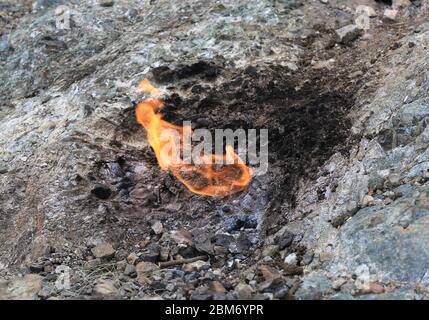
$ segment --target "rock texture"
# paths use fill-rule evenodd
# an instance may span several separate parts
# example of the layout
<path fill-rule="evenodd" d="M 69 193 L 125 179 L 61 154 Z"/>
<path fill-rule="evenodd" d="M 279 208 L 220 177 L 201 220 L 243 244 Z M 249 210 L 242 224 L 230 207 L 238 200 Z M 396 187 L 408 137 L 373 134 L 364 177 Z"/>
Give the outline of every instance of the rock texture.
<path fill-rule="evenodd" d="M 429 141 L 428 121 L 429 107 L 429 30 L 427 1 L 394 1 L 393 6 L 369 0 L 322 1 L 198 1 L 20 1 L 2 1 L 0 12 L 0 298 L 13 299 L 223 299 L 426 299 L 429 295 L 428 251 Z M 170 121 L 192 120 L 198 127 L 265 128 L 270 129 L 270 169 L 266 175 L 255 177 L 246 192 L 224 199 L 210 199 L 192 194 L 167 173 L 159 170 L 143 130 L 134 119 L 134 104 L 143 98 L 136 90 L 137 83 L 147 76 L 162 90 L 166 101 L 165 116 Z M 385 10 L 397 10 L 394 21 L 382 20 Z"/>

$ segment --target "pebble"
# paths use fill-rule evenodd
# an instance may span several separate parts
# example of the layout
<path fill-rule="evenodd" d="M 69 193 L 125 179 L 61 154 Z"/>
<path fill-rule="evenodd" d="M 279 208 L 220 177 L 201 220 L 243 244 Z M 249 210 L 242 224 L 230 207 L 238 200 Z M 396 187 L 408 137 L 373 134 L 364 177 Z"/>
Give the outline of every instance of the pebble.
<path fill-rule="evenodd" d="M 373 197 L 369 195 L 365 195 L 362 200 L 362 207 L 366 207 L 373 204 L 374 203 L 374 199 Z"/>
<path fill-rule="evenodd" d="M 152 262 L 154 263 L 158 261 L 159 256 L 161 248 L 160 247 L 157 243 L 150 243 L 145 249 L 140 256 L 140 258 L 144 261 Z"/>
<path fill-rule="evenodd" d="M 294 234 L 287 230 L 282 234 L 282 235 L 278 241 L 279 246 L 279 250 L 283 250 L 288 247 L 292 244 L 294 238 Z"/>
<path fill-rule="evenodd" d="M 266 265 L 262 265 L 258 267 L 258 271 L 262 274 L 263 278 L 267 281 L 272 281 L 280 277 L 281 277 L 279 271 L 270 266 Z"/>
<path fill-rule="evenodd" d="M 321 252 L 319 256 L 319 260 L 322 262 L 330 261 L 334 260 L 335 256 L 332 252 Z"/>
<path fill-rule="evenodd" d="M 301 261 L 301 265 L 308 265 L 313 261 L 314 253 L 310 250 L 308 249 L 303 256 Z"/>
<path fill-rule="evenodd" d="M 136 271 L 139 276 L 143 274 L 146 274 L 155 271 L 159 269 L 159 266 L 151 262 L 141 261 L 143 262 L 138 263 L 136 267 Z"/>
<path fill-rule="evenodd" d="M 46 281 L 56 281 L 58 277 L 55 273 L 50 273 L 46 275 L 44 279 Z"/>
<path fill-rule="evenodd" d="M 92 293 L 94 296 L 102 298 L 113 298 L 118 295 L 119 295 L 119 291 L 111 280 L 99 280 L 95 286 Z"/>
<path fill-rule="evenodd" d="M 209 268 L 210 267 L 210 263 L 207 261 L 199 260 L 191 263 L 185 264 L 182 266 L 183 271 L 187 272 L 198 271 Z"/>
<path fill-rule="evenodd" d="M 284 262 L 291 265 L 296 265 L 297 263 L 297 257 L 296 253 L 293 253 L 289 254 L 289 255 L 285 257 Z"/>
<path fill-rule="evenodd" d="M 245 276 L 246 280 L 250 281 L 254 279 L 255 277 L 255 273 L 250 271 L 251 272 L 247 272 Z"/>
<path fill-rule="evenodd" d="M 235 288 L 234 291 L 237 296 L 238 299 L 241 300 L 250 300 L 252 297 L 252 292 L 253 292 L 252 288 L 248 285 L 243 283 L 239 283 Z"/>
<path fill-rule="evenodd" d="M 128 276 L 132 276 L 136 274 L 136 267 L 134 265 L 128 264 L 127 264 L 124 271 L 124 274 Z"/>
<path fill-rule="evenodd" d="M 272 257 L 276 255 L 279 251 L 279 246 L 277 245 L 268 245 L 263 249 L 262 254 L 263 257 Z"/>
<path fill-rule="evenodd" d="M 164 248 L 161 248 L 159 256 L 160 261 L 167 261 L 170 255 L 170 250 L 168 248 L 162 247 Z"/>
<path fill-rule="evenodd" d="M 116 269 L 119 271 L 124 271 L 127 265 L 127 262 L 125 260 L 121 260 L 117 262 L 116 265 Z"/>
<path fill-rule="evenodd" d="M 97 258 L 104 259 L 112 258 L 114 256 L 115 252 L 115 251 L 112 245 L 108 243 L 103 243 L 105 244 L 101 244 L 91 249 L 92 254 Z"/>
<path fill-rule="evenodd" d="M 213 234 L 210 233 L 205 230 L 201 229 L 194 229 L 192 234 L 195 247 L 198 251 L 212 255 L 214 254 L 214 245 L 211 241 Z"/>
<path fill-rule="evenodd" d="M 166 290 L 167 290 L 171 292 L 174 291 L 175 287 L 175 285 L 171 283 L 169 283 L 168 285 L 167 283 Z"/>
<path fill-rule="evenodd" d="M 45 300 L 49 298 L 52 294 L 52 291 L 51 291 L 46 288 L 42 288 L 38 293 L 38 295 L 41 299 Z"/>
<path fill-rule="evenodd" d="M 162 233 L 163 231 L 163 225 L 160 221 L 156 220 L 157 221 L 154 221 L 151 227 L 155 234 L 158 235 Z"/>
<path fill-rule="evenodd" d="M 285 275 L 302 275 L 303 273 L 303 267 L 298 266 L 289 264 L 284 263 L 286 264 L 283 264 L 283 270 Z"/>
<path fill-rule="evenodd" d="M 401 179 L 400 175 L 396 173 L 393 173 L 388 176 L 388 182 L 394 187 L 399 186 L 401 181 Z"/>
<path fill-rule="evenodd" d="M 347 284 L 347 279 L 342 278 L 335 280 L 332 284 L 332 288 L 335 290 L 339 290 L 346 282 Z"/>
<path fill-rule="evenodd" d="M 187 230 L 183 229 L 179 229 L 181 230 L 176 230 L 171 232 L 170 237 L 179 245 L 186 245 L 190 246 L 193 244 L 191 232 Z"/>
<path fill-rule="evenodd" d="M 393 201 L 391 198 L 385 198 L 383 201 L 384 204 L 387 205 L 391 204 Z"/>
<path fill-rule="evenodd" d="M 359 29 L 357 25 L 353 24 L 351 24 L 336 30 L 337 42 L 337 43 L 341 43 L 347 45 L 354 41 L 354 40 L 358 38 L 361 33 L 361 29 Z"/>
<path fill-rule="evenodd" d="M 133 252 L 129 254 L 126 259 L 129 264 L 134 265 L 136 264 L 139 258 L 139 256 L 135 253 Z"/>
<path fill-rule="evenodd" d="M 384 192 L 383 195 L 386 197 L 393 198 L 395 197 L 395 193 L 394 192 L 389 190 L 389 191 Z"/>
<path fill-rule="evenodd" d="M 376 11 L 370 6 L 364 5 L 359 5 L 356 9 L 356 13 L 364 13 L 366 16 L 371 17 L 376 17 L 377 15 Z"/>
<path fill-rule="evenodd" d="M 385 290 L 384 285 L 380 283 L 376 282 L 372 282 L 370 283 L 365 285 L 361 288 L 360 292 L 363 294 L 372 294 L 370 293 L 376 294 L 380 294 L 384 292 Z"/>
<path fill-rule="evenodd" d="M 385 9 L 383 16 L 383 19 L 388 22 L 392 22 L 396 21 L 397 16 L 398 12 L 398 10 L 392 9 Z"/>
<path fill-rule="evenodd" d="M 65 6 L 60 6 L 62 5 L 58 6 L 59 7 L 55 8 L 54 14 L 57 16 L 60 16 L 61 15 L 65 12 L 66 8 Z"/>

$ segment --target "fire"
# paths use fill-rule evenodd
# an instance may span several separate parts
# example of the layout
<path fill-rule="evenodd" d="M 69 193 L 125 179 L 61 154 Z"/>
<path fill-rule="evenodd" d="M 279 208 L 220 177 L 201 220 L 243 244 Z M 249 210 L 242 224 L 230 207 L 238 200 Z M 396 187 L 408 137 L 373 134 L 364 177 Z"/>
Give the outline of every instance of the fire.
<path fill-rule="evenodd" d="M 141 81 L 138 87 L 139 91 L 148 93 L 156 98 L 145 100 L 137 105 L 136 112 L 137 121 L 146 129 L 148 141 L 155 153 L 159 166 L 164 170 L 168 170 L 191 191 L 197 194 L 216 197 L 221 197 L 236 193 L 244 190 L 250 182 L 252 177 L 251 170 L 234 151 L 232 146 L 226 145 L 226 154 L 222 155 L 213 154 L 209 155 L 205 154 L 201 154 L 198 164 L 185 162 L 181 156 L 179 156 L 185 136 L 191 137 L 192 133 L 191 127 L 182 127 L 174 125 L 162 119 L 162 114 L 158 112 L 163 108 L 163 101 L 158 99 L 161 94 L 159 90 L 152 85 L 147 79 Z M 182 138 L 180 139 L 174 139 L 172 135 L 165 136 L 165 132 L 170 132 L 172 131 Z"/>

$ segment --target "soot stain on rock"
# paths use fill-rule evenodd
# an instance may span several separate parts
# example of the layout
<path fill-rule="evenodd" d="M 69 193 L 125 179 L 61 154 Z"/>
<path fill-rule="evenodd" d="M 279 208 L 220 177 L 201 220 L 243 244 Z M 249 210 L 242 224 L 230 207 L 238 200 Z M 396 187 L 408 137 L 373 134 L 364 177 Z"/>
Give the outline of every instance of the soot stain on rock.
<path fill-rule="evenodd" d="M 197 121 L 197 127 L 204 127 L 198 124 L 204 118 L 203 124 L 210 130 L 219 129 L 269 129 L 269 166 L 281 172 L 269 192 L 271 202 L 280 205 L 286 202 L 292 206 L 294 205 L 298 181 L 303 178 L 313 178 L 319 167 L 325 161 L 336 151 L 346 151 L 350 125 L 346 115 L 353 103 L 352 94 L 344 90 L 330 90 L 334 81 L 321 79 L 319 74 L 291 75 L 286 68 L 278 66 L 260 68 L 251 66 L 244 70 L 222 71 L 223 76 L 229 78 L 220 87 L 210 86 L 203 93 L 199 89 L 197 93 L 187 85 L 181 85 L 181 81 L 177 81 L 177 88 L 187 93 L 179 98 L 177 91 L 167 97 L 164 111 L 165 119 L 176 124 L 181 124 L 184 120 Z M 301 78 L 310 79 L 301 85 Z"/>
<path fill-rule="evenodd" d="M 203 61 L 199 61 L 189 65 L 183 65 L 179 66 L 175 69 L 171 69 L 170 67 L 166 66 L 162 66 L 156 67 L 152 69 L 152 75 L 154 80 L 159 83 L 162 84 L 170 83 L 176 80 L 182 80 L 196 77 L 207 80 L 213 80 L 220 74 L 221 68 L 216 63 Z"/>

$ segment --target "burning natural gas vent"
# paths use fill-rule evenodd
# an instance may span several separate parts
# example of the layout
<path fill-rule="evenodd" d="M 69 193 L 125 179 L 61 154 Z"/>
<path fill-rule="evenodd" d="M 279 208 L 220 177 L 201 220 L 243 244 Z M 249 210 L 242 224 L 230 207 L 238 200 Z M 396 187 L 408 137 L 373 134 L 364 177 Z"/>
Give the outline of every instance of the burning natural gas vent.
<path fill-rule="evenodd" d="M 161 92 L 146 79 L 140 82 L 138 89 L 141 92 L 149 93 L 153 98 L 145 100 L 137 105 L 136 112 L 137 121 L 146 129 L 148 141 L 155 153 L 160 168 L 169 171 L 191 191 L 197 194 L 215 197 L 223 197 L 245 190 L 252 178 L 252 171 L 236 153 L 231 145 L 226 145 L 226 153 L 222 155 L 216 154 L 209 154 L 201 150 L 193 150 L 191 143 L 192 130 L 191 126 L 176 126 L 162 119 L 162 114 L 158 112 L 163 108 L 163 101 L 159 99 Z"/>

